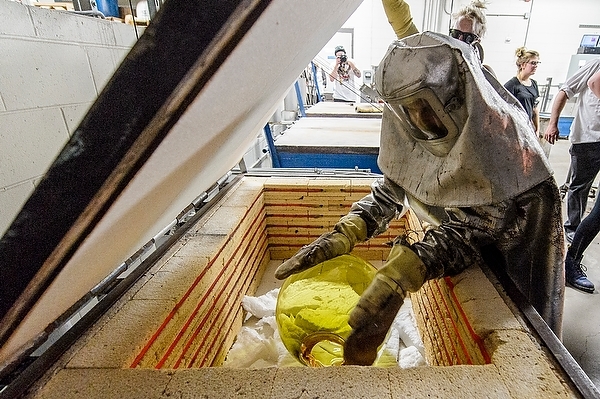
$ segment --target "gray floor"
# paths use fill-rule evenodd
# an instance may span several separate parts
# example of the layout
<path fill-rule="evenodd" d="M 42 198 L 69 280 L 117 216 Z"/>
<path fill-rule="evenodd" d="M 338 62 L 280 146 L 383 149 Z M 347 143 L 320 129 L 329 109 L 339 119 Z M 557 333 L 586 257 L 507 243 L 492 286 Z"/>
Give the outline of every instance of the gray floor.
<path fill-rule="evenodd" d="M 588 278 L 596 285 L 596 291 L 592 294 L 587 294 L 571 288 L 566 288 L 563 330 L 563 342 L 565 346 L 596 386 L 600 389 L 600 259 L 600 234 L 594 240 L 585 253 L 583 263 L 587 268 Z M 555 177 L 559 186 L 564 183 L 569 165 L 569 156 L 568 152 L 570 145 L 569 140 L 560 140 L 551 149 L 549 160 L 555 172 Z M 589 199 L 588 210 L 592 207 L 594 199 Z M 563 204 L 563 216 L 564 214 L 564 202 Z"/>

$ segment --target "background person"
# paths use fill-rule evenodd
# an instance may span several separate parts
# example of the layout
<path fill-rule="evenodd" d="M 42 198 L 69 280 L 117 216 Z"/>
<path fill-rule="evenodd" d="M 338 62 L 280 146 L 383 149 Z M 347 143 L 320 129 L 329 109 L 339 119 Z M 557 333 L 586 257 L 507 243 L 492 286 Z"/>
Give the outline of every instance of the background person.
<path fill-rule="evenodd" d="M 587 279 L 586 275 L 583 271 L 585 267 L 581 263 L 585 251 L 600 231 L 600 201 L 597 200 L 592 210 L 580 223 L 575 231 L 572 242 L 567 251 L 565 262 L 566 276 L 566 280 L 568 284 L 575 288 L 588 293 L 593 293 L 595 288 L 593 283 Z M 596 71 L 587 81 L 587 85 L 591 92 L 598 98 L 600 98 L 600 71 Z"/>
<path fill-rule="evenodd" d="M 343 46 L 337 46 L 335 49 L 336 60 L 332 68 L 332 72 L 330 75 L 330 80 L 334 82 L 333 93 L 333 100 L 336 102 L 356 102 L 357 98 L 357 90 L 354 81 L 354 77 L 361 78 L 361 73 L 352 60 L 349 59 Z"/>
<path fill-rule="evenodd" d="M 484 52 L 481 42 L 487 31 L 487 22 L 485 13 L 486 5 L 486 1 L 474 0 L 458 10 L 457 12 L 452 14 L 452 27 L 449 31 L 449 35 L 472 46 L 478 55 L 479 59 L 483 62 L 484 56 Z M 409 5 L 404 1 L 392 0 L 383 0 L 383 7 L 389 22 L 398 38 L 406 37 L 412 34 L 418 33 L 418 30 L 412 21 Z M 483 65 L 489 73 L 495 76 L 493 69 L 488 65 Z"/>
<path fill-rule="evenodd" d="M 520 47 L 515 51 L 516 58 L 517 74 L 503 85 L 519 101 L 527 113 L 534 127 L 537 136 L 539 136 L 539 92 L 537 82 L 530 77 L 535 74 L 540 63 L 539 58 L 539 52 L 532 50 L 528 50 L 524 47 Z"/>
<path fill-rule="evenodd" d="M 548 125 L 544 133 L 544 138 L 553 145 L 559 136 L 558 121 L 568 99 L 578 94 L 576 113 L 573 120 L 569 137 L 571 144 L 570 151 L 570 166 L 571 176 L 566 197 L 566 203 L 567 219 L 564 224 L 564 230 L 567 241 L 572 242 L 576 230 L 582 219 L 587 207 L 588 196 L 594 180 L 600 169 L 600 100 L 592 91 L 588 85 L 588 81 L 600 70 L 600 58 L 588 62 L 583 66 L 561 86 L 554 100 Z M 572 271 L 567 271 L 568 275 L 573 275 Z"/>

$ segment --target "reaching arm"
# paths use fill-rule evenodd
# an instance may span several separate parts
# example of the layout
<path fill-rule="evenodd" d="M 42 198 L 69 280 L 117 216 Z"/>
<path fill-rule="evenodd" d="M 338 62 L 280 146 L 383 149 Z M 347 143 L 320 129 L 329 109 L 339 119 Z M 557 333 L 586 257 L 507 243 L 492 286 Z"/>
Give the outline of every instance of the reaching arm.
<path fill-rule="evenodd" d="M 540 127 L 539 120 L 539 106 L 536 105 L 533 109 L 532 117 L 532 121 L 535 129 L 536 134 L 539 136 L 542 132 L 539 132 L 539 125 Z"/>
<path fill-rule="evenodd" d="M 409 6 L 404 0 L 382 0 L 383 6 L 389 22 L 395 32 L 398 39 L 400 39 L 419 32 L 413 22 Z"/>
<path fill-rule="evenodd" d="M 373 182 L 371 193 L 353 204 L 349 213 L 340 219 L 332 231 L 324 234 L 311 243 L 300 249 L 294 256 L 282 263 L 275 272 L 276 279 L 284 279 L 291 275 L 308 269 L 320 263 L 340 255 L 350 253 L 356 243 L 362 242 L 387 230 L 390 221 L 403 210 L 404 190 L 389 181 L 384 182 L 384 178 Z"/>
<path fill-rule="evenodd" d="M 560 89 L 554 101 L 551 112 L 551 116 L 547 127 L 544 133 L 544 137 L 550 144 L 554 144 L 556 140 L 559 136 L 558 121 L 561 113 L 565 106 L 568 98 L 566 92 Z"/>

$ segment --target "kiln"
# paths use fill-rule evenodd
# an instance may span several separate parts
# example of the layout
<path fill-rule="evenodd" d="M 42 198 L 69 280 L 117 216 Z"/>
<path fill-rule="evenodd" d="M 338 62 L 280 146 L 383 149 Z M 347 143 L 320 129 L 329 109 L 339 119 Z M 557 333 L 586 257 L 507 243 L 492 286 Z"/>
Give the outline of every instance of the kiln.
<path fill-rule="evenodd" d="M 597 392 L 530 306 L 520 301 L 508 282 L 496 283 L 495 276 L 475 267 L 455 277 L 431 282 L 412 298 L 431 367 L 410 369 L 361 367 L 236 370 L 219 368 L 242 322 L 241 295 L 252 293 L 269 263 L 280 261 L 328 229 L 367 191 L 375 175 L 319 171 L 267 170 L 238 173 L 229 172 L 273 112 L 278 101 L 321 46 L 359 5 L 360 1 L 315 2 L 261 1 L 223 2 L 171 0 L 165 4 L 115 74 L 0 242 L 1 292 L 0 363 L 4 397 L 68 398 L 73 397 L 224 397 L 273 398 L 310 396 L 334 398 L 403 397 L 409 392 L 416 397 L 570 397 Z M 420 222 L 408 213 L 384 235 L 356 248 L 356 253 L 368 260 L 383 262 L 388 253 L 386 241 L 408 229 L 421 233 Z M 295 46 L 293 55 L 288 44 L 301 36 L 306 46 Z M 284 55 L 288 63 L 271 63 L 273 54 Z M 239 65 L 243 65 L 249 80 L 239 76 Z"/>

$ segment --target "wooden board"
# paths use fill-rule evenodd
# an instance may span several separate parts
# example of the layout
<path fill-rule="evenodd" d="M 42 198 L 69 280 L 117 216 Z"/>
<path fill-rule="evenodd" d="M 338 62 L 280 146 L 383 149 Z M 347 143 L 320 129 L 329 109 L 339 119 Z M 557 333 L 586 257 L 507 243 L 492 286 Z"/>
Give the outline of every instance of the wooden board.
<path fill-rule="evenodd" d="M 373 113 L 375 112 L 358 112 L 363 109 L 374 107 L 383 108 L 382 104 L 354 103 L 334 102 L 320 102 L 306 109 L 305 113 L 307 117 L 335 117 L 368 118 L 381 118 L 381 112 Z"/>

